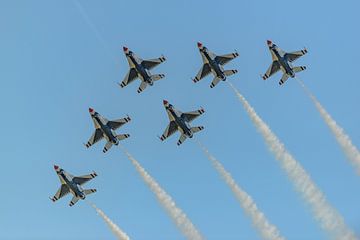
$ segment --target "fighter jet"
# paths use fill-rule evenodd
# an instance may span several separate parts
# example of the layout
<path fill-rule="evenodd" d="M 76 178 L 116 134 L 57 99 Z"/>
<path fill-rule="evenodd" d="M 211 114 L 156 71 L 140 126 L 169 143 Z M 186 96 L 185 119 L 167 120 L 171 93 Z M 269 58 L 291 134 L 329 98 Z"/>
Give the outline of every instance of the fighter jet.
<path fill-rule="evenodd" d="M 212 88 L 216 86 L 221 80 L 224 81 L 226 80 L 226 77 L 234 74 L 238 72 L 237 70 L 225 70 L 224 71 L 223 66 L 235 58 L 239 56 L 240 55 L 236 52 L 224 55 L 218 56 L 213 53 L 206 48 L 202 43 L 198 42 L 197 44 L 203 61 L 203 65 L 202 67 L 194 79 L 192 79 L 194 83 L 198 82 L 199 81 L 205 77 L 210 73 L 214 74 L 214 78 L 210 86 L 210 88 Z"/>
<path fill-rule="evenodd" d="M 93 121 L 94 125 L 96 129 L 95 131 L 85 146 L 88 148 L 99 141 L 104 138 L 108 141 L 107 142 L 103 150 L 104 153 L 108 151 L 112 146 L 113 145 L 118 145 L 120 141 L 129 137 L 131 135 L 127 134 L 123 134 L 117 135 L 114 131 L 131 120 L 129 116 L 128 116 L 124 118 L 111 121 L 108 120 L 95 111 L 91 108 L 89 108 L 89 112 Z"/>
<path fill-rule="evenodd" d="M 54 202 L 65 196 L 70 192 L 73 196 L 72 200 L 70 201 L 69 206 L 73 206 L 80 199 L 84 200 L 85 199 L 87 195 L 91 194 L 97 191 L 96 189 L 83 189 L 81 186 L 84 184 L 97 176 L 98 175 L 94 172 L 90 174 L 81 176 L 75 176 L 75 177 L 59 167 L 60 166 L 54 165 L 54 168 L 58 176 L 61 183 L 61 186 L 54 196 L 50 199 Z"/>
<path fill-rule="evenodd" d="M 306 66 L 301 66 L 293 67 L 291 63 L 307 53 L 307 49 L 304 48 L 303 50 L 287 53 L 281 49 L 276 45 L 269 40 L 267 40 L 267 44 L 271 53 L 272 57 L 272 63 L 264 75 L 262 77 L 264 81 L 275 73 L 280 70 L 283 72 L 283 75 L 279 82 L 279 85 L 281 85 L 287 81 L 289 77 L 293 78 L 295 77 L 295 73 L 302 71 L 306 69 Z"/>
<path fill-rule="evenodd" d="M 164 56 L 155 59 L 145 60 L 142 59 L 135 54 L 126 47 L 123 47 L 124 52 L 128 61 L 130 68 L 129 72 L 127 74 L 121 84 L 119 82 L 119 86 L 123 88 L 133 81 L 138 78 L 142 81 L 137 91 L 139 93 L 143 91 L 148 85 L 153 86 L 154 81 L 160 80 L 166 76 L 163 74 L 156 74 L 152 75 L 150 72 L 151 69 L 160 64 L 166 60 Z"/>
<path fill-rule="evenodd" d="M 199 116 L 203 114 L 205 112 L 203 108 L 194 111 L 183 113 L 175 109 L 173 105 L 169 104 L 168 101 L 164 100 L 163 99 L 163 103 L 169 118 L 170 122 L 166 129 L 160 138 L 161 141 L 163 141 L 177 131 L 178 131 L 182 134 L 181 135 L 177 143 L 177 146 L 181 144 L 185 141 L 187 137 L 192 138 L 194 133 L 195 133 L 204 129 L 204 126 L 192 127 L 188 124 Z"/>

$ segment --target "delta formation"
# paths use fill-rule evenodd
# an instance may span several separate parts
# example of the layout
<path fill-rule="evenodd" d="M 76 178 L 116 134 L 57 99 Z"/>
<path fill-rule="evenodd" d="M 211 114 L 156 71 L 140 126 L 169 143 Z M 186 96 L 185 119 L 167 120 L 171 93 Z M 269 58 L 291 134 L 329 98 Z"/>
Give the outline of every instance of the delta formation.
<path fill-rule="evenodd" d="M 142 59 L 126 47 L 122 47 L 130 68 L 123 81 L 118 85 L 123 88 L 138 78 L 141 82 L 137 92 L 141 93 L 149 86 L 153 86 L 155 82 L 164 78 L 165 74 L 153 74 L 149 71 L 167 60 L 164 56 L 147 60 Z M 202 67 L 192 81 L 196 83 L 203 79 L 211 73 L 214 77 L 209 88 L 213 88 L 221 81 L 226 81 L 226 78 L 237 73 L 237 69 L 229 70 L 225 70 L 223 66 L 239 56 L 237 51 L 229 54 L 221 55 L 217 55 L 211 51 L 201 43 L 199 41 L 197 44 L 203 63 Z M 204 129 L 203 126 L 192 127 L 190 123 L 206 111 L 202 108 L 188 112 L 182 112 L 178 110 L 166 100 L 162 100 L 170 122 L 163 133 L 159 138 L 163 141 L 178 131 L 181 133 L 176 145 L 180 145 L 188 138 L 192 138 L 194 134 Z M 89 107 L 89 112 L 95 128 L 95 131 L 85 145 L 88 148 L 105 138 L 106 142 L 102 152 L 105 153 L 114 145 L 118 145 L 120 141 L 129 138 L 130 134 L 117 134 L 115 131 L 125 124 L 132 120 L 129 116 L 115 120 L 108 120 L 93 109 Z M 295 74 L 306 69 L 306 66 L 293 66 L 292 63 L 299 58 L 308 52 L 305 48 L 301 50 L 293 52 L 286 52 L 281 49 L 271 41 L 267 39 L 267 45 L 271 54 L 272 62 L 266 72 L 262 77 L 264 81 L 280 70 L 283 73 L 278 85 L 282 85 L 290 78 L 295 78 Z M 68 206 L 74 206 L 80 199 L 83 200 L 90 194 L 96 192 L 96 189 L 83 189 L 83 185 L 97 176 L 96 172 L 81 176 L 73 176 L 58 166 L 53 165 L 61 183 L 60 187 L 54 196 L 49 198 L 54 202 L 71 193 L 73 196 Z"/>

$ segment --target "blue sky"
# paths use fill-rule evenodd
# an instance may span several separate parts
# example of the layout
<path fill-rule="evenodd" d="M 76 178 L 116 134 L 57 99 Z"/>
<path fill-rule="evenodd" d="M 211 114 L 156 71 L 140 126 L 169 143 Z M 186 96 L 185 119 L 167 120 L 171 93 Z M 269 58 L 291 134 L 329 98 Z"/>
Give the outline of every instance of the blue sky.
<path fill-rule="evenodd" d="M 289 80 L 282 88 L 278 86 L 279 74 L 264 82 L 258 74 L 265 72 L 271 61 L 265 40 L 271 39 L 285 50 L 292 51 L 306 46 L 310 53 L 296 63 L 309 67 L 299 75 L 327 110 L 352 138 L 355 145 L 360 146 L 360 116 L 357 106 L 360 101 L 358 76 L 360 35 L 358 29 L 360 1 L 270 1 L 133 1 L 111 1 L 79 0 L 93 25 L 89 25 L 74 1 L 1 1 L 0 14 L 0 28 L 3 34 L 0 39 L 0 77 L 2 82 L 0 98 L 2 135 L 0 145 L 2 196 L 0 202 L 0 239 L 113 239 L 112 234 L 90 206 L 83 201 L 72 208 L 68 207 L 69 196 L 54 204 L 47 198 L 56 192 L 59 182 L 52 166 L 56 163 L 76 176 L 95 170 L 100 176 L 86 186 L 98 188 L 97 193 L 88 197 L 134 239 L 184 239 L 178 231 L 120 149 L 113 148 L 105 156 L 102 152 L 104 141 L 87 150 L 83 145 L 94 131 L 87 107 L 92 107 L 109 119 L 119 118 L 129 114 L 134 120 L 117 132 L 132 134 L 123 144 L 175 200 L 207 239 L 260 239 L 230 191 L 215 171 L 194 141 L 187 141 L 180 147 L 176 147 L 177 135 L 162 143 L 155 137 L 163 132 L 168 122 L 162 103 L 165 98 L 184 112 L 204 106 L 207 113 L 193 123 L 207 128 L 195 136 L 217 157 L 232 174 L 236 180 L 253 198 L 271 222 L 277 226 L 283 236 L 289 239 L 327 239 L 309 211 L 268 150 L 232 91 L 226 84 L 219 84 L 214 90 L 209 88 L 211 77 L 195 84 L 190 80 L 201 67 L 201 58 L 195 42 L 200 41 L 217 54 L 228 53 L 236 49 L 241 56 L 226 67 L 239 69 L 239 74 L 228 78 L 250 102 L 322 189 L 331 204 L 338 209 L 352 229 L 360 235 L 360 181 L 313 105 L 296 81 Z M 139 81 L 121 90 L 116 83 L 121 81 L 129 69 L 121 46 L 127 46 L 143 58 L 153 58 L 164 54 L 168 60 L 152 72 L 166 74 L 166 78 L 140 94 L 136 93 Z"/>

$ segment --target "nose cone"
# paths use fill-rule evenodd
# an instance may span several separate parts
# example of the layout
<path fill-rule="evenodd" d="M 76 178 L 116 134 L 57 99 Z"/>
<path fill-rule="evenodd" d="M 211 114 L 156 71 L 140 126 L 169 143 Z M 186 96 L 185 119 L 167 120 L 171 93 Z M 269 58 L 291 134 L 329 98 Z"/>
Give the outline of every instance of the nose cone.
<path fill-rule="evenodd" d="M 128 50 L 128 48 L 124 46 L 123 49 L 124 52 L 127 52 Z"/>
<path fill-rule="evenodd" d="M 59 169 L 59 166 L 55 165 L 54 164 L 54 169 L 57 170 Z"/>
<path fill-rule="evenodd" d="M 204 45 L 200 42 L 197 43 L 198 48 L 200 48 Z"/>
<path fill-rule="evenodd" d="M 89 113 L 92 114 L 94 113 L 94 109 L 90 108 L 89 109 Z"/>
<path fill-rule="evenodd" d="M 272 45 L 272 41 L 268 40 L 267 39 L 267 44 L 270 45 Z"/>
<path fill-rule="evenodd" d="M 163 100 L 163 104 L 166 105 L 168 104 L 168 101 L 167 100 Z"/>

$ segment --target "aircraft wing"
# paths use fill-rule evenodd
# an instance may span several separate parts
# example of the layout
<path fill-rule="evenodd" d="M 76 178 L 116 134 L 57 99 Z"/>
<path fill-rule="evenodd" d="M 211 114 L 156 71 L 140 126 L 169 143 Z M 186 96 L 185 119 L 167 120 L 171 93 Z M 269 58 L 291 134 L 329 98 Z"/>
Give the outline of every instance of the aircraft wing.
<path fill-rule="evenodd" d="M 265 80 L 271 76 L 275 73 L 280 70 L 280 65 L 278 61 L 273 61 L 272 63 L 266 72 L 266 73 L 261 77 Z"/>
<path fill-rule="evenodd" d="M 175 121 L 171 121 L 160 138 L 161 141 L 163 141 L 170 136 L 175 133 L 178 129 L 178 127 Z"/>
<path fill-rule="evenodd" d="M 207 63 L 205 64 L 204 64 L 196 76 L 193 80 L 194 82 L 198 82 L 199 81 L 205 77 L 211 72 L 211 68 L 209 64 Z"/>
<path fill-rule="evenodd" d="M 123 125 L 130 121 L 131 120 L 129 116 L 128 116 L 125 118 L 119 119 L 111 121 L 108 121 L 107 126 L 108 126 L 112 129 L 115 130 L 119 128 Z"/>
<path fill-rule="evenodd" d="M 235 58 L 239 56 L 240 55 L 236 52 L 228 54 L 225 55 L 217 56 L 216 55 L 215 60 L 216 62 L 221 65 L 224 65 L 229 62 Z"/>
<path fill-rule="evenodd" d="M 141 63 L 145 68 L 150 70 L 151 69 L 160 64 L 166 60 L 164 56 L 162 56 L 160 57 L 155 59 L 151 59 L 142 61 L 142 63 Z"/>
<path fill-rule="evenodd" d="M 307 50 L 305 49 L 302 50 L 289 53 L 287 53 L 285 54 L 285 58 L 290 62 L 292 62 L 299 58 L 307 53 Z"/>
<path fill-rule="evenodd" d="M 69 188 L 66 184 L 62 184 L 61 186 L 56 193 L 56 194 L 50 199 L 54 202 L 65 196 L 70 192 Z"/>
<path fill-rule="evenodd" d="M 185 118 L 186 121 L 189 122 L 190 122 L 196 118 L 201 115 L 205 112 L 203 108 L 201 108 L 201 109 L 189 112 L 186 112 L 182 114 L 182 117 Z"/>
<path fill-rule="evenodd" d="M 82 185 L 89 181 L 97 176 L 96 172 L 93 172 L 93 173 L 86 175 L 81 176 L 77 176 L 73 178 L 73 181 L 75 184 Z"/>
<path fill-rule="evenodd" d="M 136 79 L 138 76 L 138 74 L 135 68 L 131 68 L 120 85 L 122 88 L 126 86 Z"/>
<path fill-rule="evenodd" d="M 104 138 L 102 130 L 98 128 L 99 129 L 96 129 L 92 136 L 91 136 L 89 140 L 85 146 L 88 148 L 99 141 Z"/>

